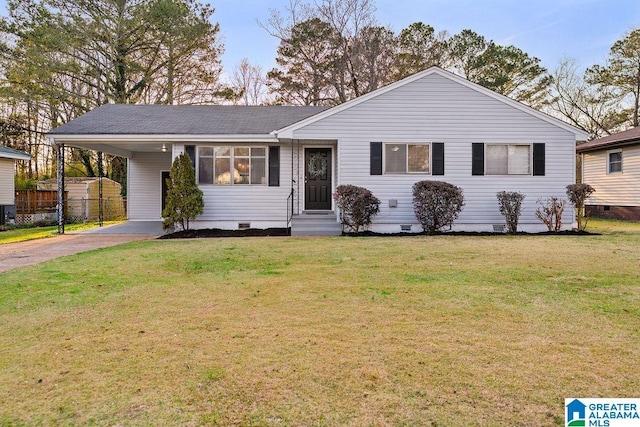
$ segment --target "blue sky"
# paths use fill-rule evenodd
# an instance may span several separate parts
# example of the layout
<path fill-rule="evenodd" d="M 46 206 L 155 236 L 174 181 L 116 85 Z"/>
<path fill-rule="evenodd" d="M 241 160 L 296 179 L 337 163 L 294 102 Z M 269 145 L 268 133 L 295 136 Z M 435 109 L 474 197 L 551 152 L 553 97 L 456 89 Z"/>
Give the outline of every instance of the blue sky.
<path fill-rule="evenodd" d="M 513 44 L 532 56 L 540 58 L 543 66 L 552 71 L 563 56 L 575 57 L 584 68 L 604 61 L 612 44 L 633 29 L 640 28 L 640 0 L 421 0 L 375 0 L 377 7 L 377 17 L 380 24 L 389 26 L 397 32 L 414 22 L 421 21 L 434 27 L 436 31 L 445 30 L 452 34 L 467 28 L 501 44 Z M 251 63 L 261 65 L 265 72 L 274 67 L 278 40 L 270 36 L 258 25 L 257 20 L 266 21 L 270 9 L 283 10 L 290 0 L 203 0 L 213 5 L 216 10 L 212 18 L 219 23 L 226 51 L 221 59 L 226 73 L 230 73 L 243 57 L 247 57 Z M 4 12 L 6 8 L 5 1 L 0 0 L 0 10 Z"/>
<path fill-rule="evenodd" d="M 640 0 L 418 0 L 376 0 L 378 21 L 382 24 L 390 26 L 396 33 L 414 22 L 421 21 L 434 27 L 436 31 L 445 30 L 453 35 L 467 28 L 501 44 L 513 44 L 530 55 L 541 59 L 543 66 L 552 71 L 563 56 L 575 57 L 585 67 L 604 62 L 613 43 L 635 28 L 640 28 Z M 257 25 L 256 20 L 264 21 L 269 16 L 269 9 L 283 10 L 289 0 L 216 0 L 209 2 L 217 9 L 213 16 L 219 22 L 225 45 L 223 60 L 225 71 L 229 72 L 246 56 L 251 63 L 262 65 L 265 71 L 273 67 L 278 41 Z"/>

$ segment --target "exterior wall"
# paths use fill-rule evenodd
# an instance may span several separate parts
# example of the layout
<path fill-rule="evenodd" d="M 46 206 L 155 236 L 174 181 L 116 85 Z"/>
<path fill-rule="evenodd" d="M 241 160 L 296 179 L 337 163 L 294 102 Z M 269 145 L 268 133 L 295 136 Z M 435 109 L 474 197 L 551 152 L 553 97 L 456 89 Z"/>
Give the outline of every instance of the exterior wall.
<path fill-rule="evenodd" d="M 622 172 L 607 174 L 607 150 L 583 153 L 583 182 L 589 184 L 596 190 L 586 204 L 590 205 L 613 206 L 640 207 L 640 145 L 622 147 Z"/>
<path fill-rule="evenodd" d="M 15 159 L 10 159 L 0 158 L 0 205 L 14 205 L 15 193 Z"/>
<path fill-rule="evenodd" d="M 128 207 L 127 211 L 129 220 L 161 220 L 161 171 L 171 169 L 172 157 L 170 153 L 135 153 L 128 161 L 128 186 L 127 199 Z"/>
<path fill-rule="evenodd" d="M 292 174 L 291 170 L 292 158 L 291 144 L 280 145 L 280 186 L 256 185 L 200 185 L 205 202 L 204 213 L 190 225 L 194 228 L 208 228 L 239 229 L 239 223 L 250 223 L 251 228 L 263 228 L 278 227 L 283 228 L 287 226 L 287 200 L 291 190 Z M 266 147 L 273 146 L 273 143 L 265 143 L 247 144 L 235 142 L 228 145 L 233 146 L 245 146 Z M 175 158 L 184 151 L 184 146 L 175 144 L 173 149 Z M 223 143 L 199 144 L 193 143 L 197 146 L 219 146 Z M 134 197 L 130 196 L 129 201 Z M 170 166 L 164 170 L 169 170 Z"/>
<path fill-rule="evenodd" d="M 337 158 L 340 164 L 336 184 L 352 184 L 367 187 L 381 200 L 381 210 L 374 220 L 373 231 L 400 232 L 400 224 L 412 224 L 412 231 L 420 231 L 412 206 L 412 184 L 421 180 L 441 180 L 463 187 L 466 205 L 454 226 L 454 230 L 492 231 L 494 224 L 504 224 L 504 217 L 499 213 L 496 195 L 498 191 L 518 191 L 526 194 L 519 228 L 524 231 L 546 231 L 544 224 L 535 217 L 537 199 L 552 196 L 565 198 L 565 186 L 575 182 L 575 136 L 570 132 L 437 74 L 430 74 L 421 79 L 400 87 L 295 131 L 294 138 L 305 139 L 338 139 Z M 426 174 L 384 175 L 370 176 L 370 141 L 403 143 L 420 142 L 443 142 L 445 147 L 445 176 L 433 176 Z M 472 176 L 472 143 L 546 143 L 546 176 Z M 572 209 L 565 209 L 563 220 L 565 230 L 570 228 L 574 220 Z M 397 208 L 389 208 L 390 199 L 397 199 Z"/>

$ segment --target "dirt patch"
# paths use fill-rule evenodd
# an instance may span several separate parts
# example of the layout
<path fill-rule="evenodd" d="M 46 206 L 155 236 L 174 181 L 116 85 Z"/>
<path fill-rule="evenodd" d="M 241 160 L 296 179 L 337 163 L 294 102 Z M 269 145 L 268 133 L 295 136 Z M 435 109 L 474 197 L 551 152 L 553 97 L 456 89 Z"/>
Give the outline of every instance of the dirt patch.
<path fill-rule="evenodd" d="M 289 229 L 285 228 L 268 228 L 266 229 L 227 230 L 217 229 L 195 229 L 185 230 L 164 235 L 159 237 L 159 239 L 172 239 L 195 238 L 207 238 L 230 237 L 252 237 L 285 236 L 289 236 Z"/>

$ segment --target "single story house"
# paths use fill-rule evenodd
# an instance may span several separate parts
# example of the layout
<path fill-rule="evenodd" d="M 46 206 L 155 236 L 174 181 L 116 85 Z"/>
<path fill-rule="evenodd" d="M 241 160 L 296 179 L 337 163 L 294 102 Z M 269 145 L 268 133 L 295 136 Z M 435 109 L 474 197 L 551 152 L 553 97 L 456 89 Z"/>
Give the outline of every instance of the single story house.
<path fill-rule="evenodd" d="M 537 199 L 553 196 L 564 197 L 566 185 L 575 183 L 575 143 L 587 139 L 587 134 L 561 121 L 437 67 L 433 67 L 335 107 L 105 105 L 51 131 L 48 135 L 55 146 L 71 145 L 123 156 L 128 159 L 128 216 L 130 220 L 160 220 L 163 203 L 163 184 L 174 159 L 185 151 L 193 159 L 198 183 L 204 194 L 204 213 L 192 223 L 195 228 L 263 228 L 292 226 L 292 234 L 322 234 L 340 231 L 333 194 L 338 185 L 351 184 L 369 188 L 381 201 L 381 208 L 370 229 L 379 232 L 421 231 L 412 209 L 412 184 L 422 180 L 442 180 L 463 188 L 466 204 L 453 229 L 467 231 L 490 231 L 504 223 L 495 194 L 501 191 L 519 191 L 526 195 L 520 225 L 522 231 L 539 231 L 547 229 L 535 216 Z M 563 217 L 564 229 L 570 228 L 574 220 L 572 209 L 566 209 Z"/>
<path fill-rule="evenodd" d="M 15 212 L 14 206 L 15 202 L 15 172 L 16 174 L 15 163 L 18 160 L 30 160 L 30 155 L 21 151 L 9 148 L 4 146 L 0 146 L 0 225 L 5 224 L 9 215 L 13 215 Z"/>
<path fill-rule="evenodd" d="M 587 211 L 591 216 L 631 220 L 640 220 L 640 126 L 625 131 L 578 145 L 576 150 L 582 161 L 582 182 L 590 185 L 596 190 L 589 199 L 586 206 Z"/>

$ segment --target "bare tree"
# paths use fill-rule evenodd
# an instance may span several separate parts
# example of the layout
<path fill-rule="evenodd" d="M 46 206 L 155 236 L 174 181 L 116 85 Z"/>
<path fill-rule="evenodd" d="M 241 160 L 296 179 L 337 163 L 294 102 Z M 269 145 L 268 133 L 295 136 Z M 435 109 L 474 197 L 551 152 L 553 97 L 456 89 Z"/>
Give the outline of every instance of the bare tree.
<path fill-rule="evenodd" d="M 261 66 L 250 64 L 247 58 L 243 58 L 239 64 L 235 68 L 231 77 L 231 83 L 234 89 L 239 96 L 235 101 L 235 104 L 250 105 L 260 105 L 268 103 L 266 80 Z"/>

